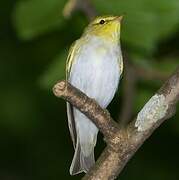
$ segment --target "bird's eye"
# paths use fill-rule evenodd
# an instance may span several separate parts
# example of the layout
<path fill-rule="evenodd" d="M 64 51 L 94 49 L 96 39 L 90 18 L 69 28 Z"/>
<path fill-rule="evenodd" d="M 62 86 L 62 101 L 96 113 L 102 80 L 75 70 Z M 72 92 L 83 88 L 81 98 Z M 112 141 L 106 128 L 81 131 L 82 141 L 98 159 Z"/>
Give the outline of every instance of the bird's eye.
<path fill-rule="evenodd" d="M 105 23 L 105 20 L 102 20 L 98 23 L 103 24 Z"/>

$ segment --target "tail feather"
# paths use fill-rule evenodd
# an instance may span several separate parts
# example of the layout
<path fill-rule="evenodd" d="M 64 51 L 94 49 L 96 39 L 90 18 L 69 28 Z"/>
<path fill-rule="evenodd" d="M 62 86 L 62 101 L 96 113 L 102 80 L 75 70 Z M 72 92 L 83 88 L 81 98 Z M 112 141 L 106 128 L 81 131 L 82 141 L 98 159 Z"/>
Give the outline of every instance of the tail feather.
<path fill-rule="evenodd" d="M 83 170 L 85 173 L 89 171 L 90 169 L 95 163 L 94 155 L 94 151 L 90 152 L 92 153 L 87 156 L 84 156 L 84 155 L 81 150 L 80 159 L 81 167 L 83 167 Z"/>
<path fill-rule="evenodd" d="M 77 141 L 77 145 L 76 147 L 74 156 L 72 162 L 70 169 L 70 174 L 73 175 L 83 172 L 88 172 L 91 167 L 95 164 L 94 151 L 93 151 L 87 156 L 85 156 L 83 152 L 82 153 L 80 145 Z"/>

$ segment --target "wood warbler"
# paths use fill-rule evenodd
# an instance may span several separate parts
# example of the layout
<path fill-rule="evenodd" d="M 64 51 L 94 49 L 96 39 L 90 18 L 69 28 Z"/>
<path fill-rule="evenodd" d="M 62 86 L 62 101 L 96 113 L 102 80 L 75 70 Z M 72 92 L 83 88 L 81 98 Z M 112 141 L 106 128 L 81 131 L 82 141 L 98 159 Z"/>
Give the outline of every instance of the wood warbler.
<path fill-rule="evenodd" d="M 95 99 L 99 104 L 102 108 L 106 108 L 113 98 L 118 86 L 119 80 L 123 70 L 123 63 L 121 50 L 120 45 L 120 32 L 121 22 L 122 16 L 102 16 L 94 19 L 85 29 L 83 34 L 80 39 L 75 42 L 70 49 L 67 61 L 66 72 L 67 70 L 67 80 L 74 86 L 79 89 L 91 98 Z M 95 162 L 94 155 L 94 148 L 96 144 L 98 129 L 92 121 L 87 118 L 84 114 L 74 107 L 71 104 L 67 103 L 67 107 L 68 121 L 70 132 L 72 138 L 73 144 L 75 151 L 70 170 L 71 175 L 77 174 L 81 172 L 86 172 L 93 166 Z"/>

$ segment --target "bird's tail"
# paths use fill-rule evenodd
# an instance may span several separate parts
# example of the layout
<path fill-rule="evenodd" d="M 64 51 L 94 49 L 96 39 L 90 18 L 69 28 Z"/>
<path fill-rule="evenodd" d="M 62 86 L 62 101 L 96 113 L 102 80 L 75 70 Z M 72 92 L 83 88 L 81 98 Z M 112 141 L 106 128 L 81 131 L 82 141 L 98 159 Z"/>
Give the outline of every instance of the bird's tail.
<path fill-rule="evenodd" d="M 70 174 L 73 175 L 83 172 L 88 172 L 91 167 L 95 164 L 94 151 L 94 147 L 93 149 L 89 155 L 87 156 L 86 157 L 81 149 L 80 143 L 79 143 L 77 139 L 77 144 L 75 150 L 75 152 L 72 162 L 70 169 Z"/>

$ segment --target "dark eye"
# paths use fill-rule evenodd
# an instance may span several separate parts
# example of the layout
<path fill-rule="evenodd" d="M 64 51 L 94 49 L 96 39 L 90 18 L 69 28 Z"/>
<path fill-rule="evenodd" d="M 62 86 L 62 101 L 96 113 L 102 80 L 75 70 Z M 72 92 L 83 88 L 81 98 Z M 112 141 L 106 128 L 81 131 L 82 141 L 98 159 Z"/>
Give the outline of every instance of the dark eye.
<path fill-rule="evenodd" d="M 103 24 L 105 23 L 105 20 L 102 20 L 98 23 Z"/>

